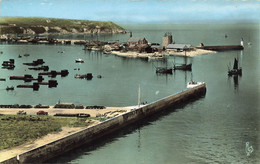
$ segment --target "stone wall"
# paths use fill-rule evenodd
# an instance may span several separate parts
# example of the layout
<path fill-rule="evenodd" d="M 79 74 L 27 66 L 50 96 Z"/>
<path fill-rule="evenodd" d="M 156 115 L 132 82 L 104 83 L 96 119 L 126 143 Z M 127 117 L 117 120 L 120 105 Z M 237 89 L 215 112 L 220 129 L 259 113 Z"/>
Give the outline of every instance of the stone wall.
<path fill-rule="evenodd" d="M 167 97 L 151 103 L 146 105 L 139 108 L 133 109 L 131 111 L 110 119 L 93 126 L 87 128 L 64 137 L 42 146 L 19 155 L 19 161 L 14 158 L 1 162 L 4 164 L 15 163 L 36 163 L 43 162 L 54 157 L 76 148 L 84 144 L 90 143 L 95 140 L 100 138 L 113 132 L 124 127 L 125 126 L 137 121 L 154 113 L 160 111 L 176 104 L 186 102 L 190 99 L 198 97 L 206 93 L 206 84 L 201 85 Z"/>

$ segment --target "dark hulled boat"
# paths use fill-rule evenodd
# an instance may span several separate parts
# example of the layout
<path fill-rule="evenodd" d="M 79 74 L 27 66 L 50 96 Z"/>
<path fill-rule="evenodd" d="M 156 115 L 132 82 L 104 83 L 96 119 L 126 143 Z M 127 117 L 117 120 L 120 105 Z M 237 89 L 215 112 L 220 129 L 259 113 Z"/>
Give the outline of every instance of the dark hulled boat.
<path fill-rule="evenodd" d="M 192 69 L 192 64 L 182 64 L 180 65 L 174 65 L 174 68 L 172 69 L 177 70 L 186 70 L 191 71 Z"/>
<path fill-rule="evenodd" d="M 190 63 L 191 64 L 187 64 L 187 60 L 186 51 L 185 52 L 185 59 L 184 57 L 185 63 L 183 64 L 178 65 L 174 64 L 173 70 L 178 70 L 191 71 L 192 69 L 192 64 Z"/>
<path fill-rule="evenodd" d="M 172 68 L 162 67 L 156 67 L 156 73 L 168 74 L 172 74 Z"/>
<path fill-rule="evenodd" d="M 238 65 L 238 61 L 235 57 L 234 62 L 233 69 L 230 69 L 229 67 L 228 74 L 229 76 L 236 75 L 240 75 L 241 77 L 242 73 L 242 67 L 239 67 Z"/>

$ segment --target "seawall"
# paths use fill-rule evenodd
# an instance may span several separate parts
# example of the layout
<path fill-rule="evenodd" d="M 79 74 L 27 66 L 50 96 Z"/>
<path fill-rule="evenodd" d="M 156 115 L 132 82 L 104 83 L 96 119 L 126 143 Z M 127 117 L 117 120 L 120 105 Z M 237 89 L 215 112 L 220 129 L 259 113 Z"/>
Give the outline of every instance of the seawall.
<path fill-rule="evenodd" d="M 117 116 L 95 125 L 71 134 L 42 146 L 18 155 L 17 157 L 14 157 L 5 161 L 0 162 L 4 164 L 25 163 L 36 163 L 43 162 L 54 157 L 62 154 L 78 147 L 84 144 L 90 143 L 97 139 L 105 136 L 128 125 L 144 118 L 150 115 L 172 106 L 182 103 L 188 102 L 191 99 L 200 97 L 206 93 L 206 83 L 200 85 L 169 96 L 156 101 L 141 107 L 133 109 L 130 111 Z"/>
<path fill-rule="evenodd" d="M 207 50 L 217 51 L 221 51 L 236 50 L 243 50 L 244 48 L 243 46 L 239 45 L 225 45 L 221 46 L 205 46 L 197 47 L 195 48 Z"/>

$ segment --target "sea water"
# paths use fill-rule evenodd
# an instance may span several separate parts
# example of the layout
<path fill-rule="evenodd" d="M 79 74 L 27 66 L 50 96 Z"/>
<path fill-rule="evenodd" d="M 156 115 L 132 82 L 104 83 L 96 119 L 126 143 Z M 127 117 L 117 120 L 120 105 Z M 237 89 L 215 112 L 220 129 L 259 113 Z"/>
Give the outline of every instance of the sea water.
<path fill-rule="evenodd" d="M 164 75 L 156 74 L 155 66 L 172 66 L 174 62 L 183 63 L 185 58 L 178 56 L 171 56 L 162 61 L 125 58 L 114 55 L 108 55 L 98 51 L 83 51 L 83 46 L 73 45 L 57 45 L 1 44 L 0 49 L 4 53 L 0 55 L 0 62 L 11 59 L 15 59 L 15 70 L 0 69 L 0 78 L 6 78 L 7 82 L 0 82 L 0 104 L 38 104 L 55 105 L 58 101 L 87 105 L 124 106 L 136 105 L 138 101 L 138 89 L 139 83 L 141 88 L 141 101 L 151 102 L 177 92 L 184 90 L 191 78 L 196 81 L 204 81 L 207 85 L 207 92 L 205 96 L 188 104 L 169 108 L 162 112 L 119 131 L 108 137 L 103 139 L 92 145 L 84 146 L 48 161 L 50 163 L 150 163 L 260 163 L 260 109 L 259 105 L 260 95 L 260 89 L 259 24 L 199 25 L 188 25 L 123 25 L 127 30 L 132 31 L 134 37 L 144 37 L 150 42 L 161 43 L 164 32 L 170 32 L 173 36 L 176 43 L 182 43 L 197 46 L 201 43 L 205 45 L 238 45 L 243 37 L 245 46 L 243 51 L 225 51 L 188 58 L 188 62 L 192 63 L 192 71 L 174 71 L 172 75 Z M 30 74 L 37 76 L 37 71 L 29 70 L 23 63 L 42 58 L 51 69 L 59 71 L 65 69 L 69 69 L 69 74 L 66 78 L 58 76 L 55 78 L 59 83 L 57 88 L 40 87 L 39 92 L 31 89 L 17 88 L 13 91 L 5 91 L 6 86 L 14 86 L 25 83 L 21 81 L 10 81 L 8 76 Z M 109 35 L 101 34 L 99 35 L 77 35 L 51 36 L 62 38 L 113 41 L 126 42 L 130 34 L 119 34 Z M 228 66 L 233 63 L 235 57 L 239 59 L 239 63 L 243 70 L 242 76 L 236 78 L 227 76 Z M 73 75 L 90 73 L 94 76 L 92 80 L 75 79 Z M 86 63 L 75 63 L 76 58 L 82 58 Z M 18 58 L 18 54 L 22 54 L 29 53 L 29 57 Z M 45 77 L 45 81 L 53 78 Z M 101 74 L 101 79 L 96 77 Z M 253 45 L 247 45 L 249 41 Z"/>

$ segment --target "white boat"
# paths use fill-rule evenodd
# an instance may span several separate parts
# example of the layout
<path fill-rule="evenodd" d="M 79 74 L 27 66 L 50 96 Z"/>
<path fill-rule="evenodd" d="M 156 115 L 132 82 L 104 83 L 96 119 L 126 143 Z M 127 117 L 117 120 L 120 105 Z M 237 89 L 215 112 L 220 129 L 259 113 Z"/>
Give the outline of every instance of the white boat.
<path fill-rule="evenodd" d="M 80 59 L 76 59 L 75 62 L 78 63 L 84 63 L 84 60 L 79 58 Z"/>
<path fill-rule="evenodd" d="M 206 83 L 204 82 L 196 82 L 192 80 L 193 81 L 188 82 L 187 84 L 187 88 L 192 88 L 200 85 Z"/>

